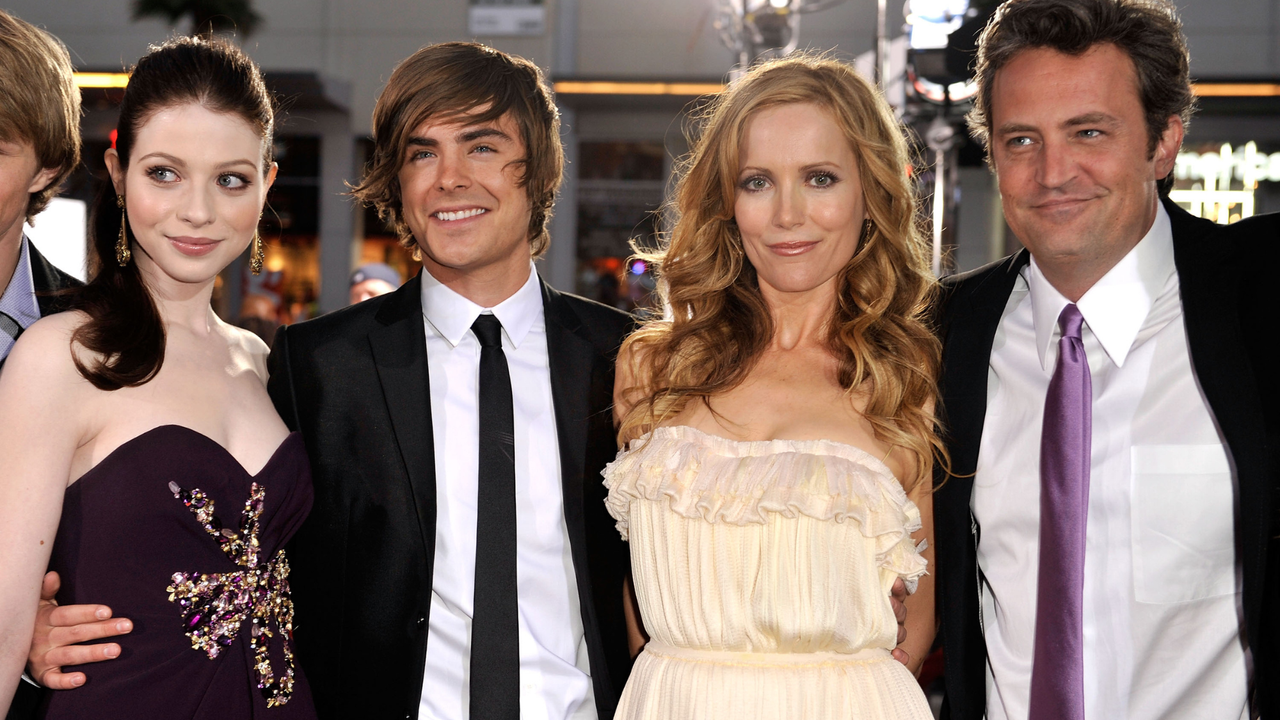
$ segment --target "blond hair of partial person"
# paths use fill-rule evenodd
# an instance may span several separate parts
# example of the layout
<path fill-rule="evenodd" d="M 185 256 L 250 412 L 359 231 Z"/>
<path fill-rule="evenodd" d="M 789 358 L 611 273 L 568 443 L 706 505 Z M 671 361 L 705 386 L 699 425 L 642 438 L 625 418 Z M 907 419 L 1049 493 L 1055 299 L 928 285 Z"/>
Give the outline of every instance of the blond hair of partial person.
<path fill-rule="evenodd" d="M 908 451 L 914 458 L 914 477 L 902 479 L 908 490 L 931 475 L 934 454 L 943 452 L 932 413 L 941 348 L 925 319 L 935 288 L 917 218 L 915 194 L 907 174 L 908 150 L 901 130 L 884 98 L 847 65 L 823 56 L 797 55 L 759 65 L 712 102 L 702 118 L 701 132 L 684 164 L 670 211 L 675 223 L 661 247 L 649 251 L 635 245 L 637 256 L 656 265 L 665 317 L 647 322 L 625 342 L 620 357 L 626 358 L 638 386 L 621 391 L 631 407 L 620 420 L 619 441 L 625 445 L 681 413 L 692 400 L 710 404 L 710 398 L 742 383 L 774 333 L 773 322 L 733 219 L 740 153 L 748 121 L 765 108 L 794 103 L 812 103 L 829 111 L 856 154 L 867 210 L 873 227 L 839 275 L 834 312 L 828 326 L 828 347 L 838 362 L 838 382 L 851 394 L 866 394 L 864 414 L 880 440 Z"/>
<path fill-rule="evenodd" d="M 28 223 L 43 210 L 57 193 L 60 186 L 80 162 L 80 92 L 75 83 L 68 50 L 62 42 L 43 30 L 0 10 L 0 141 L 32 143 L 40 168 L 58 168 L 59 172 L 44 189 L 30 195 L 26 211 Z"/>
<path fill-rule="evenodd" d="M 406 148 L 411 135 L 426 119 L 465 120 L 474 123 L 492 122 L 510 113 L 519 129 L 525 149 L 520 181 L 527 191 L 531 208 L 529 239 L 533 258 L 539 258 L 550 244 L 549 225 L 555 196 L 562 179 L 563 159 L 559 115 L 539 67 L 526 60 L 474 42 L 447 42 L 423 47 L 395 68 L 372 113 L 374 149 L 362 181 L 352 191 L 353 196 L 376 207 L 381 219 L 393 227 L 403 245 L 418 254 L 417 244 L 403 218 L 398 175 L 405 161 Z"/>

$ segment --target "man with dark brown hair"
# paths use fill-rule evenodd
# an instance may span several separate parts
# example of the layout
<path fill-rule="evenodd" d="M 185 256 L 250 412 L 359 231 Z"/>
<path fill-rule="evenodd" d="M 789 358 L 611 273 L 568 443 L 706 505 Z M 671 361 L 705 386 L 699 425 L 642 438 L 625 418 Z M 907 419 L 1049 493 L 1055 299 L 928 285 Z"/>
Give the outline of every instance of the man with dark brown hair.
<path fill-rule="evenodd" d="M 1173 7 L 1162 0 L 1011 0 L 998 10 L 980 40 L 977 70 L 980 89 L 970 121 L 998 178 L 1006 220 L 1026 249 L 998 263 L 944 281 L 942 405 L 953 467 L 935 497 L 939 613 L 946 656 L 947 717 L 967 720 L 1125 718 L 1234 720 L 1280 713 L 1276 610 L 1280 603 L 1277 491 L 1280 475 L 1280 393 L 1271 341 L 1263 330 L 1273 324 L 1271 286 L 1280 217 L 1262 215 L 1225 227 L 1192 216 L 1167 199 L 1173 168 L 1193 106 L 1186 45 Z"/>
<path fill-rule="evenodd" d="M 630 560 L 604 508 L 600 471 L 616 452 L 609 411 L 614 355 L 631 322 L 628 315 L 557 291 L 540 281 L 531 262 L 548 244 L 547 224 L 563 164 L 557 113 L 536 65 L 475 43 L 446 43 L 421 49 L 395 69 L 375 108 L 373 160 L 355 195 L 374 204 L 422 259 L 424 271 L 396 291 L 279 332 L 273 348 L 269 389 L 285 422 L 302 433 L 311 459 L 317 500 L 291 550 L 299 654 L 323 718 L 610 718 L 630 668 L 621 603 Z"/>
<path fill-rule="evenodd" d="M 423 259 L 423 271 L 397 291 L 280 331 L 273 348 L 270 391 L 285 422 L 302 433 L 312 462 L 317 501 L 291 550 L 299 652 L 322 717 L 610 718 L 630 667 L 621 604 L 630 560 L 604 508 L 599 471 L 616 454 L 609 409 L 614 353 L 631 324 L 628 315 L 552 289 L 539 280 L 531 261 L 549 242 L 546 228 L 563 164 L 557 113 L 538 69 L 529 62 L 474 43 L 445 43 L 424 48 L 396 67 L 374 110 L 374 157 L 355 195 L 373 203 Z"/>

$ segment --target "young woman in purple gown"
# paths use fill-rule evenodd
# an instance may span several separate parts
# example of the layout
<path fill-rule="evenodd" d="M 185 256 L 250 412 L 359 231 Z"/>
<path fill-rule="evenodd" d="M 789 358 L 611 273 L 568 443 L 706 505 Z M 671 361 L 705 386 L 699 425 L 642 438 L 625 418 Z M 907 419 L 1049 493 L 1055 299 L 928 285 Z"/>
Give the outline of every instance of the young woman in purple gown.
<path fill-rule="evenodd" d="M 304 678 L 292 655 L 292 611 L 283 546 L 306 516 L 313 491 L 300 437 L 288 433 L 265 391 L 267 347 L 256 336 L 221 322 L 209 305 L 218 274 L 248 248 L 255 271 L 263 260 L 257 225 L 277 167 L 272 161 L 273 106 L 257 67 L 234 45 L 177 37 L 139 60 L 124 94 L 115 147 L 105 154 L 113 186 L 96 205 L 92 233 L 100 268 L 91 282 L 68 298 L 74 310 L 42 319 L 21 336 L 0 374 L 0 714 L 8 707 L 28 652 L 42 576 L 48 567 L 62 576 L 59 603 L 102 602 L 133 622 L 133 632 L 119 638 L 119 659 L 81 668 L 88 680 L 75 692 L 53 694 L 43 709 L 45 717 L 312 718 L 315 714 Z"/>

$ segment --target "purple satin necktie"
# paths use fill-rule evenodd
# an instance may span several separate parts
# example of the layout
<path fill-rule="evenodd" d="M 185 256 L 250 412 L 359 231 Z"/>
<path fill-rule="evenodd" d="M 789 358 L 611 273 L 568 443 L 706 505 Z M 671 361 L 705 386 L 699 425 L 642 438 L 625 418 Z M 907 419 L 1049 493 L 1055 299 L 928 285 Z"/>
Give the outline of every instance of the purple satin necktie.
<path fill-rule="evenodd" d="M 1058 318 L 1062 333 L 1056 367 L 1047 392 L 1041 440 L 1040 474 L 1041 478 L 1039 560 L 1034 657 L 1031 682 L 1029 716 L 1034 720 L 1084 720 L 1083 645 L 1082 615 L 1086 527 L 1089 488 L 1091 439 L 1091 377 L 1082 342 L 1083 317 L 1075 304 L 1068 304 Z"/>

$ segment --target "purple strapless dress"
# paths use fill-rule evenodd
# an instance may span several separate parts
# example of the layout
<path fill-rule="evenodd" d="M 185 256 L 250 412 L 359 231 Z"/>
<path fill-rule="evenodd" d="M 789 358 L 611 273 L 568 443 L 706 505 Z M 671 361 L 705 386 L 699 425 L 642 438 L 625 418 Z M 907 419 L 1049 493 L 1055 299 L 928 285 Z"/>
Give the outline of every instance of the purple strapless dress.
<path fill-rule="evenodd" d="M 309 463 L 299 434 L 290 434 L 259 473 L 252 477 L 221 445 L 192 429 L 166 424 L 124 443 L 67 489 L 50 566 L 62 576 L 59 604 L 102 603 L 135 623 L 133 632 L 117 639 L 123 651 L 118 659 L 72 668 L 86 673 L 87 684 L 75 690 L 46 693 L 45 718 L 163 718 L 312 720 L 316 715 L 306 680 L 293 655 L 292 620 L 284 546 L 305 519 L 313 500 Z"/>

